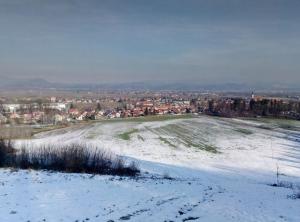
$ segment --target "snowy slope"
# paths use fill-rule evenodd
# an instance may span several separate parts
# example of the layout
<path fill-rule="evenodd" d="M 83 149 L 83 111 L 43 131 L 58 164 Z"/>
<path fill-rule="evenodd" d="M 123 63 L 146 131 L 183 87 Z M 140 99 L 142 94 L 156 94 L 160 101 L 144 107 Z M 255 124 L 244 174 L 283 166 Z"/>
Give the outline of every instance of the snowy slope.
<path fill-rule="evenodd" d="M 64 129 L 40 134 L 30 141 L 17 141 L 18 146 L 25 142 L 34 144 L 82 142 L 106 149 L 118 154 L 138 161 L 143 172 L 142 176 L 136 179 L 101 176 L 81 175 L 28 171 L 11 172 L 7 170 L 0 170 L 0 212 L 0 221 L 82 221 L 120 221 L 124 220 L 137 221 L 300 221 L 300 200 L 288 197 L 299 190 L 300 182 L 300 136 L 298 122 L 263 121 L 215 118 L 202 116 L 197 118 L 149 122 L 116 121 L 110 122 L 101 122 L 71 130 Z M 280 187 L 275 187 L 268 185 L 276 182 L 277 165 L 279 168 L 280 180 L 293 185 L 293 189 Z M 218 153 L 204 151 L 208 147 L 217 149 Z M 164 174 L 170 175 L 174 180 L 163 179 Z M 281 124 L 289 123 L 289 127 Z M 123 136 L 128 135 L 129 139 Z"/>

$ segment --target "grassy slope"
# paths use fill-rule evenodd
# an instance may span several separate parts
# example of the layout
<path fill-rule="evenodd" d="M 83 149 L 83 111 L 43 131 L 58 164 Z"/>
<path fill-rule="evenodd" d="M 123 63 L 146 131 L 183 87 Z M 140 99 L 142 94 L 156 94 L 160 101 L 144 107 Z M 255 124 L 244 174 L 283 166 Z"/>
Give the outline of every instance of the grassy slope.
<path fill-rule="evenodd" d="M 138 129 L 131 129 L 131 130 L 124 132 L 120 134 L 118 134 L 118 137 L 121 139 L 126 140 L 130 140 L 131 133 L 132 134 L 139 132 L 138 131 Z"/>
<path fill-rule="evenodd" d="M 94 121 L 91 122 L 105 122 L 103 123 L 110 122 L 140 122 L 140 123 L 144 122 L 163 121 L 176 119 L 180 119 L 195 118 L 192 114 L 185 114 L 181 115 L 154 115 L 138 117 L 122 118 L 106 119 Z"/>

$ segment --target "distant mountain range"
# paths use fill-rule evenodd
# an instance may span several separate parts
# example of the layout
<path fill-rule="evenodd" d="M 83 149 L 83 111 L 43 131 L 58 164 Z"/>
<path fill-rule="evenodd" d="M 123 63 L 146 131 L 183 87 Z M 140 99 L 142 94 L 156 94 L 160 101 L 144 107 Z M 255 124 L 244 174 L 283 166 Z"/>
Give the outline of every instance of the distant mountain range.
<path fill-rule="evenodd" d="M 58 83 L 50 82 L 46 80 L 38 78 L 28 79 L 14 79 L 6 77 L 0 77 L 0 90 L 45 90 L 49 89 L 66 90 L 87 90 L 91 91 L 96 90 L 178 90 L 201 91 L 237 91 L 244 92 L 253 90 L 260 91 L 300 91 L 300 85 L 281 85 L 249 84 L 230 83 L 218 84 L 187 83 L 164 83 L 144 82 L 122 83 L 93 83 L 89 84 L 85 83 L 84 84 L 68 83 Z"/>

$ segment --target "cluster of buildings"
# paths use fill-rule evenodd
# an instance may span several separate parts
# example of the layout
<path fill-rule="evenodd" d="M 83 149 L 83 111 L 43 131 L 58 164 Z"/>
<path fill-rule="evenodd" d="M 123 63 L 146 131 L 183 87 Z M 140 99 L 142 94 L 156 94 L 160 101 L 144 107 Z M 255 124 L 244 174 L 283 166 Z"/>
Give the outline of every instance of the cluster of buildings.
<path fill-rule="evenodd" d="M 44 103 L 40 104 L 33 102 L 35 103 L 8 103 L 0 104 L 0 124 L 51 124 L 59 122 L 62 118 L 61 114 L 67 111 L 67 103 Z"/>
<path fill-rule="evenodd" d="M 0 97 L 0 124 L 38 124 L 42 125 L 57 124 L 66 124 L 79 121 L 118 118 L 124 118 L 137 117 L 151 115 L 163 115 L 193 113 L 201 113 L 228 117 L 245 116 L 271 116 L 286 117 L 296 119 L 300 119 L 300 100 L 262 97 L 249 94 L 245 96 L 237 96 L 219 95 L 212 93 L 195 93 L 177 92 L 151 93 L 147 92 L 132 94 L 128 93 L 118 94 L 112 94 L 101 96 L 90 95 L 73 98 L 69 96 L 67 97 L 50 97 L 39 99 L 24 98 L 16 102 L 12 102 Z"/>
<path fill-rule="evenodd" d="M 195 112 L 197 108 L 193 107 L 192 108 L 189 100 L 158 99 L 114 98 L 94 99 L 88 98 L 64 99 L 52 97 L 41 102 L 31 101 L 33 102 L 26 101 L 26 103 L 5 103 L 5 101 L 0 104 L 0 124 L 62 124 L 79 121 L 104 119 L 137 117 L 151 115 L 177 114 L 181 114 L 189 112 Z"/>

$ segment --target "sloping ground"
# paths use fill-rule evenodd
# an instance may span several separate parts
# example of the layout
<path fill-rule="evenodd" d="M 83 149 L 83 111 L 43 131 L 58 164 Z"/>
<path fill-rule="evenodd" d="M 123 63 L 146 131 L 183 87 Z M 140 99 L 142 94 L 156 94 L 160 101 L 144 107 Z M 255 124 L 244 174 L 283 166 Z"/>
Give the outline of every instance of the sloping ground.
<path fill-rule="evenodd" d="M 300 122 L 294 121 L 258 119 L 260 120 L 247 120 L 216 118 L 201 116 L 197 118 L 168 120 L 167 121 L 143 122 L 129 122 L 125 121 L 97 123 L 93 125 L 67 131 L 66 129 L 39 134 L 35 140 L 31 141 L 35 144 L 48 143 L 61 143 L 80 142 L 91 143 L 95 145 L 112 151 L 118 154 L 123 155 L 141 160 L 153 161 L 172 165 L 190 167 L 198 169 L 208 168 L 213 170 L 220 168 L 228 170 L 232 168 L 238 171 L 242 170 L 253 171 L 262 171 L 267 170 L 270 174 L 275 173 L 278 164 L 284 174 L 291 176 L 300 176 L 299 157 L 300 132 L 279 127 L 284 124 L 293 126 L 293 128 L 300 127 Z"/>
<path fill-rule="evenodd" d="M 18 172 L 0 171 L 0 201 L 5 204 L 0 204 L 0 221 L 69 221 L 183 221 L 300 221 L 300 200 L 291 198 L 300 189 L 300 158 L 300 145 L 299 122 L 275 120 L 245 120 L 204 117 L 151 122 L 134 121 L 102 122 L 69 131 L 65 129 L 39 134 L 34 140 L 25 142 L 33 144 L 83 142 L 92 144 L 139 161 L 143 173 L 141 177 L 136 179 L 102 176 L 79 175 L 22 171 Z M 269 186 L 276 180 L 277 167 L 279 171 L 279 180 L 288 182 L 287 185 L 293 184 L 293 189 Z M 169 175 L 175 179 L 169 180 Z M 24 142 L 19 140 L 18 145 Z"/>
<path fill-rule="evenodd" d="M 250 180 L 242 180 L 232 175 L 220 175 L 212 173 L 197 171 L 198 178 L 182 178 L 174 180 L 146 178 L 142 178 L 137 180 L 126 178 L 121 179 L 116 177 L 65 174 L 21 171 L 12 173 L 7 171 L 1 171 L 0 176 L 1 184 L 0 199 L 1 203 L 0 210 L 0 221 L 112 221 L 181 221 L 194 218 L 197 221 L 299 221 L 299 200 L 287 199 L 291 191 L 285 188 L 276 188 Z M 185 172 L 186 169 L 175 168 L 175 171 Z"/>

